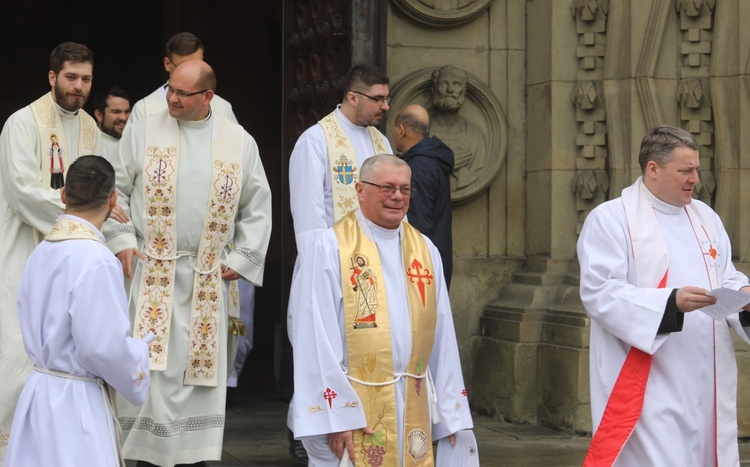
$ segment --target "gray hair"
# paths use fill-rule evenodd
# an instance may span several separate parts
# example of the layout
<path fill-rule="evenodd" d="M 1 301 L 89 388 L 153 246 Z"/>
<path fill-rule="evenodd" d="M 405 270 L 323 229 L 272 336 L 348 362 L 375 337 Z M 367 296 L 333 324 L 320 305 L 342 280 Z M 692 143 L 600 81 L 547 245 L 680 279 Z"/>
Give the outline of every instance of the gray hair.
<path fill-rule="evenodd" d="M 367 181 L 373 177 L 377 173 L 380 166 L 384 164 L 389 164 L 398 167 L 404 166 L 408 168 L 411 175 L 411 170 L 406 162 L 394 155 L 388 154 L 377 154 L 365 160 L 360 169 L 360 179 Z"/>
<path fill-rule="evenodd" d="M 662 167 L 672 160 L 674 156 L 674 148 L 679 147 L 687 147 L 697 151 L 700 147 L 692 134 L 682 129 L 676 127 L 665 125 L 661 125 L 654 128 L 647 133 L 642 140 L 639 155 L 639 163 L 644 172 L 649 161 L 653 161 Z"/>

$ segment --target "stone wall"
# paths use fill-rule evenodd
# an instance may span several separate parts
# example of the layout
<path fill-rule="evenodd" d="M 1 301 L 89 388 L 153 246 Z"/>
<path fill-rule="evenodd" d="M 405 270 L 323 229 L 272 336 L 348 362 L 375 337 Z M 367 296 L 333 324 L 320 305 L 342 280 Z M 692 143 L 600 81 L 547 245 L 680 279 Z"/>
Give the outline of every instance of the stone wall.
<path fill-rule="evenodd" d="M 395 111 L 411 102 L 432 105 L 431 73 L 449 64 L 466 72 L 466 99 L 459 113 L 485 137 L 487 158 L 480 161 L 481 171 L 454 185 L 454 276 L 451 294 L 464 369 L 473 407 L 511 420 L 542 423 L 577 432 L 591 431 L 588 394 L 588 319 L 578 297 L 576 241 L 585 217 L 597 204 L 615 197 L 641 173 L 636 160 L 640 140 L 649 128 L 662 123 L 679 126 L 693 133 L 701 145 L 701 182 L 696 196 L 717 208 L 733 241 L 734 256 L 744 271 L 750 261 L 750 104 L 750 32 L 742 26 L 750 21 L 750 1 L 728 0 L 390 0 L 386 13 L 385 64 L 391 79 Z M 740 370 L 739 405 L 740 436 L 750 436 L 750 347 L 737 341 L 737 353 Z"/>

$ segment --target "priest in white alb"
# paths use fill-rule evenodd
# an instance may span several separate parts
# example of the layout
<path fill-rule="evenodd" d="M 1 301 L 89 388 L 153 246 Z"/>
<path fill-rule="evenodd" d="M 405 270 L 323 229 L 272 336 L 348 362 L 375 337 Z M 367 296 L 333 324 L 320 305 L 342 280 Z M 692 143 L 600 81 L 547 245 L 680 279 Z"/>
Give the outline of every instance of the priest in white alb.
<path fill-rule="evenodd" d="M 146 342 L 129 337 L 130 325 L 121 263 L 105 246 L 101 226 L 117 203 L 114 168 L 103 157 L 86 155 L 76 159 L 66 172 L 66 185 L 60 192 L 65 211 L 51 231 L 29 257 L 21 275 L 18 297 L 18 313 L 24 345 L 34 367 L 22 391 L 15 413 L 5 464 L 10 467 L 35 466 L 76 467 L 84 466 L 115 467 L 123 465 L 119 443 L 119 426 L 113 408 L 113 389 L 136 405 L 144 402 L 149 385 L 149 348 Z"/>
<path fill-rule="evenodd" d="M 737 415 L 737 369 L 731 332 L 748 344 L 749 308 L 733 310 L 727 318 L 715 320 L 699 309 L 717 302 L 708 292 L 722 287 L 750 293 L 747 277 L 733 267 L 730 240 L 717 214 L 707 205 L 691 197 L 699 179 L 699 147 L 693 135 L 676 127 L 660 126 L 651 130 L 642 140 L 639 159 L 643 175 L 620 196 L 597 207 L 587 217 L 578 242 L 581 299 L 591 319 L 590 348 L 591 403 L 594 434 L 584 465 L 652 466 L 739 466 Z"/>
<path fill-rule="evenodd" d="M 32 250 L 52 229 L 56 220 L 63 211 L 59 190 L 68 166 L 81 154 L 101 154 L 100 133 L 93 118 L 82 109 L 90 93 L 93 76 L 93 54 L 89 48 L 81 44 L 64 42 L 51 51 L 48 79 L 52 91 L 12 114 L 7 120 L 0 135 L 0 256 L 2 263 L 0 270 L 0 373 L 4 381 L 0 386 L 0 466 L 7 446 L 14 409 L 23 384 L 32 366 L 23 348 L 16 310 L 16 295 L 21 271 Z"/>
<path fill-rule="evenodd" d="M 323 233 L 299 259 L 300 266 L 292 285 L 289 310 L 289 332 L 294 352 L 294 399 L 292 414 L 296 437 L 303 441 L 312 466 L 338 466 L 341 458 L 346 455 L 356 465 L 411 465 L 434 466 L 432 442 L 473 428 L 460 362 L 451 309 L 439 253 L 432 243 L 403 220 L 412 194 L 410 169 L 406 163 L 392 155 L 376 155 L 364 162 L 356 189 L 360 209 L 347 215 Z"/>
<path fill-rule="evenodd" d="M 168 89 L 169 109 L 126 126 L 120 145 L 120 158 L 116 165 L 119 192 L 133 223 L 104 228 L 108 245 L 121 259 L 126 276 L 133 276 L 130 307 L 135 338 L 152 331 L 157 337 L 151 344 L 151 390 L 141 409 L 118 403 L 123 430 L 125 458 L 138 460 L 140 465 L 154 464 L 164 467 L 221 459 L 227 380 L 229 283 L 241 277 L 258 286 L 262 285 L 265 257 L 271 231 L 271 193 L 254 139 L 241 126 L 214 112 L 211 105 L 216 83 L 213 71 L 203 60 L 185 60 L 173 70 Z M 133 271 L 133 257 L 139 257 Z"/>
<path fill-rule="evenodd" d="M 392 154 L 388 139 L 376 128 L 389 108 L 389 77 L 376 67 L 368 64 L 360 64 L 352 67 L 344 78 L 342 102 L 330 113 L 302 133 L 298 139 L 292 152 L 289 163 L 290 207 L 293 221 L 297 251 L 300 255 L 309 248 L 322 232 L 331 227 L 333 223 L 358 207 L 354 186 L 359 177 L 359 168 L 366 159 L 376 154 Z M 301 463 L 306 463 L 307 458 L 301 443 L 290 436 L 290 454 Z M 293 420 L 291 407 L 287 423 L 293 436 Z"/>

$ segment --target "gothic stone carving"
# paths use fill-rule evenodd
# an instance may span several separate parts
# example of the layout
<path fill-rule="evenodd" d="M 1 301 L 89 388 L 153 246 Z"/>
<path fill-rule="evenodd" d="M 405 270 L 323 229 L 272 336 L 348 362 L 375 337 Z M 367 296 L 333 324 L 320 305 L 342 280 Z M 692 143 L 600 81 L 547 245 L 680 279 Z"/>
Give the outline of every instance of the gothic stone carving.
<path fill-rule="evenodd" d="M 497 175 L 506 157 L 506 145 L 507 125 L 501 106 L 490 89 L 475 76 L 457 67 L 447 65 L 442 67 L 426 68 L 415 72 L 402 79 L 392 90 L 393 100 L 386 129 L 390 133 L 392 125 L 392 116 L 408 104 L 417 103 L 427 108 L 431 119 L 431 134 L 436 135 L 455 151 L 456 167 L 451 178 L 452 202 L 457 203 L 471 199 L 485 190 Z"/>
<path fill-rule="evenodd" d="M 392 3 L 409 17 L 418 22 L 429 26 L 438 27 L 445 27 L 457 25 L 470 21 L 480 14 L 492 4 L 493 0 L 392 0 Z"/>

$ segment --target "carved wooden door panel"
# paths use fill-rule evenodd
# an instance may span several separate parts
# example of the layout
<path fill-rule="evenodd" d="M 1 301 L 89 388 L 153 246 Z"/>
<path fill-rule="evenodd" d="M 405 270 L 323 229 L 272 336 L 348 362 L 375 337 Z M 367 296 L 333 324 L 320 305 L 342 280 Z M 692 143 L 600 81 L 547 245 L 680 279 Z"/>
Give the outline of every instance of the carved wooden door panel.
<path fill-rule="evenodd" d="M 283 154 L 285 158 L 283 178 L 284 182 L 283 198 L 284 214 L 281 227 L 283 239 L 282 253 L 283 257 L 283 270 L 282 350 L 278 392 L 285 397 L 290 397 L 293 390 L 292 354 L 286 332 L 286 310 L 293 267 L 296 255 L 296 246 L 288 196 L 288 160 L 297 139 L 302 132 L 333 110 L 342 99 L 342 86 L 344 77 L 351 65 L 351 49 L 349 0 L 285 0 L 283 12 L 284 18 L 284 62 L 283 81 L 284 111 Z"/>

